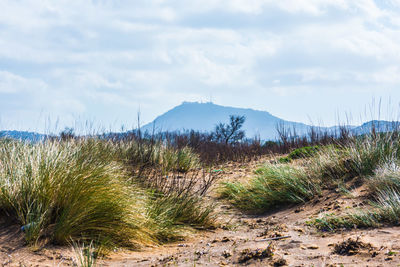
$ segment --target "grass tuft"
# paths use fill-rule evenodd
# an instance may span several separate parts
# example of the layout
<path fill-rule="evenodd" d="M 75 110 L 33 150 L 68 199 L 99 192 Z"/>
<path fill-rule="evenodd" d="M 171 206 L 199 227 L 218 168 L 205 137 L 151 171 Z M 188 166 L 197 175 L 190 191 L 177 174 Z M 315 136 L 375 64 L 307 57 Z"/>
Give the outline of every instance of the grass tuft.
<path fill-rule="evenodd" d="M 303 169 L 294 168 L 287 165 L 267 165 L 255 171 L 258 175 L 247 184 L 239 183 L 225 183 L 221 193 L 223 197 L 229 199 L 235 206 L 244 211 L 252 213 L 261 213 L 276 207 L 279 205 L 305 202 L 321 191 L 318 185 L 309 180 Z"/>
<path fill-rule="evenodd" d="M 324 231 L 335 231 L 341 229 L 379 227 L 385 225 L 398 225 L 400 221 L 400 194 L 398 191 L 391 189 L 386 189 L 386 190 L 378 192 L 375 199 L 377 199 L 371 203 L 372 208 L 366 208 L 363 210 L 356 210 L 343 215 L 325 214 L 319 218 L 308 222 L 308 224 L 315 226 L 318 229 Z"/>
<path fill-rule="evenodd" d="M 75 242 L 72 242 L 72 249 L 75 255 L 75 259 L 74 259 L 76 266 L 81 267 L 93 267 L 98 266 L 97 263 L 98 258 L 102 251 L 98 249 L 100 248 L 96 248 L 94 242 L 90 242 L 87 246 L 85 243 L 80 244 Z"/>
<path fill-rule="evenodd" d="M 131 247 L 140 244 L 168 241 L 181 235 L 180 230 L 184 227 L 207 227 L 213 224 L 212 206 L 204 203 L 204 196 L 214 180 L 214 176 L 203 173 L 203 177 L 192 171 L 199 167 L 198 157 L 189 148 L 171 149 L 159 143 L 138 143 L 138 141 L 112 141 L 86 137 L 62 140 L 54 139 L 32 144 L 18 141 L 0 140 L 0 211 L 19 222 L 24 232 L 27 243 L 34 246 L 40 246 L 46 243 L 66 244 L 73 240 L 88 242 L 93 241 L 110 247 L 119 246 Z M 192 172 L 190 177 L 187 172 Z"/>
<path fill-rule="evenodd" d="M 25 230 L 27 243 L 37 244 L 40 239 L 48 239 L 54 243 L 65 244 L 71 239 L 102 239 L 117 244 L 128 243 L 132 240 L 146 240 L 151 239 L 145 226 L 146 218 L 143 217 L 145 204 L 145 197 L 142 191 L 137 188 L 131 188 L 126 182 L 126 173 L 122 165 L 114 160 L 108 149 L 109 144 L 92 139 L 85 140 L 72 140 L 65 142 L 50 141 L 33 145 L 19 142 L 4 143 L 0 148 L 0 209 L 18 220 Z"/>
<path fill-rule="evenodd" d="M 308 146 L 304 147 L 298 148 L 290 152 L 288 156 L 279 158 L 279 162 L 282 163 L 289 163 L 293 160 L 303 158 L 308 158 L 313 156 L 317 153 L 320 148 L 320 146 Z"/>

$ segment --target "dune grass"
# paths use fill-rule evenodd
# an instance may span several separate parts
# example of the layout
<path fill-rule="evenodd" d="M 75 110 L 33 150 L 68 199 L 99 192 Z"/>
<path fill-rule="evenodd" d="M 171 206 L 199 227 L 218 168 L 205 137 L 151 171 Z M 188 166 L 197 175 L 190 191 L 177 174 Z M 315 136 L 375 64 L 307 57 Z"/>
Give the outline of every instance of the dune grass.
<path fill-rule="evenodd" d="M 201 167 L 199 156 L 189 147 L 184 147 L 179 149 L 165 144 L 159 140 L 150 140 L 130 140 L 120 141 L 115 144 L 118 148 L 118 157 L 140 174 L 141 171 L 146 170 L 150 168 L 163 171 L 163 173 L 174 172 L 186 173 Z"/>
<path fill-rule="evenodd" d="M 0 207 L 3 212 L 14 217 L 24 226 L 27 242 L 36 245 L 39 239 L 46 238 L 57 244 L 67 244 L 71 238 L 80 238 L 89 239 L 100 238 L 114 244 L 128 243 L 132 240 L 148 240 L 150 235 L 145 226 L 146 220 L 144 216 L 145 196 L 138 188 L 132 188 L 126 183 L 127 177 L 122 165 L 114 160 L 105 143 L 90 139 L 86 140 L 71 140 L 67 142 L 49 141 L 43 143 L 33 144 L 18 142 L 12 142 L 4 144 L 0 147 Z"/>
<path fill-rule="evenodd" d="M 303 147 L 295 149 L 288 154 L 287 156 L 279 158 L 279 162 L 282 163 L 289 163 L 296 159 L 312 157 L 313 156 L 317 153 L 320 148 L 320 146 L 305 146 L 307 147 Z"/>
<path fill-rule="evenodd" d="M 262 213 L 283 204 L 288 204 L 304 202 L 308 200 L 320 192 L 319 186 L 308 178 L 304 170 L 286 165 L 269 165 L 259 168 L 256 172 L 256 176 L 247 184 L 237 182 L 231 183 L 224 183 L 224 187 L 221 192 L 222 197 L 229 199 L 235 206 L 244 211 L 252 213 Z"/>
<path fill-rule="evenodd" d="M 120 160 L 124 162 L 131 175 L 130 179 L 144 188 L 149 199 L 147 212 L 147 216 L 157 224 L 154 227 L 154 235 L 158 241 L 163 242 L 174 240 L 181 237 L 183 233 L 188 227 L 203 228 L 212 227 L 214 223 L 214 214 L 213 216 L 214 205 L 205 201 L 204 197 L 217 176 L 210 173 L 203 172 L 198 155 L 194 153 L 191 148 L 185 147 L 178 149 L 154 140 L 146 140 L 143 142 L 129 141 L 119 142 L 118 147 Z"/>
<path fill-rule="evenodd" d="M 318 218 L 308 221 L 308 224 L 313 226 L 322 231 L 334 231 L 342 229 L 364 228 L 375 227 L 380 227 L 386 225 L 399 225 L 400 221 L 400 193 L 392 189 L 387 189 L 377 193 L 374 201 L 371 201 L 369 206 L 366 206 L 362 209 L 354 210 L 342 215 L 330 214 L 324 214 Z"/>
<path fill-rule="evenodd" d="M 362 184 L 366 184 L 370 191 L 371 204 L 374 208 L 372 213 L 354 212 L 343 217 L 331 216 L 321 219 L 323 225 L 327 219 L 333 225 L 351 225 L 356 224 L 360 226 L 375 225 L 384 221 L 395 222 L 389 219 L 391 215 L 394 219 L 397 215 L 397 193 L 400 189 L 400 170 L 398 163 L 400 159 L 399 133 L 395 132 L 378 133 L 372 132 L 371 134 L 349 138 L 345 144 L 328 145 L 319 147 L 317 151 L 313 149 L 313 153 L 304 155 L 304 160 L 301 167 L 288 164 L 268 164 L 256 171 L 255 176 L 247 183 L 224 183 L 221 195 L 240 209 L 249 212 L 262 213 L 272 209 L 278 205 L 303 202 L 308 200 L 317 195 L 323 190 L 333 189 L 357 178 Z"/>
<path fill-rule="evenodd" d="M 330 214 L 324 214 L 318 218 L 308 222 L 321 230 L 328 231 L 334 231 L 338 229 L 364 228 L 369 227 L 377 227 L 385 225 L 398 225 L 400 221 L 400 179 L 399 156 L 397 152 L 399 146 L 398 141 L 391 136 L 389 140 L 381 139 L 380 142 L 385 142 L 393 147 L 383 146 L 379 144 L 371 145 L 372 143 L 363 146 L 364 150 L 360 156 L 354 157 L 358 160 L 357 164 L 360 176 L 364 172 L 369 176 L 362 176 L 362 180 L 368 191 L 369 204 L 365 205 L 362 209 L 351 210 L 345 214 L 340 215 Z M 364 166 L 362 158 L 367 159 Z M 353 149 L 353 153 L 357 151 Z"/>
<path fill-rule="evenodd" d="M 180 229 L 184 225 L 210 225 L 212 206 L 205 205 L 201 194 L 196 194 L 193 186 L 185 187 L 186 194 L 173 194 L 174 190 L 180 189 L 179 184 L 171 183 L 166 179 L 166 185 L 170 186 L 168 193 L 163 191 L 150 181 L 146 184 L 135 175 L 137 166 L 132 164 L 132 157 L 140 158 L 142 166 L 149 167 L 153 170 L 161 170 L 141 179 L 158 179 L 166 173 L 188 171 L 198 165 L 190 150 L 178 150 L 170 151 L 159 144 L 152 148 L 155 152 L 138 152 L 133 149 L 139 145 L 126 142 L 116 142 L 89 138 L 54 139 L 34 144 L 0 139 L 0 212 L 19 222 L 29 245 L 39 246 L 48 242 L 59 244 L 66 244 L 73 240 L 95 241 L 109 247 L 134 245 L 166 241 L 181 233 L 175 229 Z M 154 157 L 150 159 L 144 157 L 149 155 Z"/>
<path fill-rule="evenodd" d="M 185 196 L 172 195 L 166 196 L 160 195 L 162 196 L 154 196 L 147 214 L 153 221 L 157 222 L 156 236 L 159 241 L 164 242 L 173 241 L 182 238 L 182 234 L 190 230 L 188 227 L 207 229 L 214 226 L 214 221 L 215 217 L 213 213 L 214 207 L 213 203 L 205 203 L 201 197 L 197 196 Z"/>
<path fill-rule="evenodd" d="M 400 146 L 399 132 L 395 131 L 393 132 L 379 133 L 373 133 L 355 138 L 352 142 L 339 151 L 331 152 L 328 156 L 324 154 L 314 161 L 320 164 L 314 165 L 313 172 L 314 177 L 318 173 L 322 173 L 321 178 L 328 177 L 333 180 L 338 179 L 346 180 L 357 178 L 367 187 L 369 203 L 362 209 L 353 210 L 341 215 L 329 214 L 325 214 L 320 217 L 309 222 L 311 224 L 322 230 L 331 230 L 370 227 L 376 227 L 384 225 L 398 225 L 400 220 L 400 170 L 399 166 L 400 156 L 399 152 Z"/>

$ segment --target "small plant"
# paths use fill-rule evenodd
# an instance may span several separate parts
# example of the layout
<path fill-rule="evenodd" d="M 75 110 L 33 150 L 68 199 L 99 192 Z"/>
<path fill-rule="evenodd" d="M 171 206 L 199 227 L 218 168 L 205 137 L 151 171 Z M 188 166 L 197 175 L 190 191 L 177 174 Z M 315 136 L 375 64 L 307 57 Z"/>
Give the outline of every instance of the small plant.
<path fill-rule="evenodd" d="M 100 253 L 101 253 L 100 249 L 95 247 L 92 241 L 87 245 L 84 243 L 80 244 L 78 243 L 72 242 L 72 249 L 75 255 L 75 264 L 79 267 L 96 267 L 97 265 L 97 261 Z"/>
<path fill-rule="evenodd" d="M 400 191 L 400 167 L 395 159 L 391 161 L 387 162 L 380 166 L 378 166 L 373 175 L 366 178 L 366 184 L 368 188 L 369 192 L 372 197 L 376 196 L 377 193 L 390 189 Z"/>
<path fill-rule="evenodd" d="M 389 256 L 393 256 L 397 254 L 397 252 L 393 251 L 389 250 L 391 251 L 388 251 L 387 255 Z"/>
<path fill-rule="evenodd" d="M 357 254 L 363 249 L 371 250 L 373 248 L 371 244 L 369 243 L 365 243 L 359 240 L 358 236 L 357 239 L 353 240 L 355 239 L 350 238 L 340 243 L 334 245 L 333 249 L 333 253 L 340 255 L 352 256 L 353 255 Z"/>
<path fill-rule="evenodd" d="M 357 211 L 357 212 L 344 215 L 340 216 L 332 213 L 330 214 L 325 214 L 321 217 L 307 222 L 307 224 L 315 227 L 321 231 L 335 231 L 339 229 L 350 229 L 368 227 L 377 226 L 377 223 L 371 215 L 372 214 L 361 211 Z"/>
<path fill-rule="evenodd" d="M 285 157 L 283 157 L 279 158 L 279 162 L 285 164 L 286 163 L 290 163 L 291 161 L 291 159 L 287 156 Z"/>

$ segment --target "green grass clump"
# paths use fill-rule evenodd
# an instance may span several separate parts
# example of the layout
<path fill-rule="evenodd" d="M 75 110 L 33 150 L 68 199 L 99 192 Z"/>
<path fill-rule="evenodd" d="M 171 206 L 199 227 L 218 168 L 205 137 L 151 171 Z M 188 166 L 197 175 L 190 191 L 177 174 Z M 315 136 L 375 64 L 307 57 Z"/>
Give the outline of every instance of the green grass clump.
<path fill-rule="evenodd" d="M 125 142 L 118 143 L 119 150 L 118 155 L 132 175 L 131 180 L 138 182 L 143 189 L 145 190 L 149 200 L 147 208 L 147 216 L 155 223 L 152 228 L 155 236 L 158 241 L 163 242 L 174 240 L 182 235 L 188 227 L 204 228 L 212 226 L 214 222 L 214 217 L 212 214 L 214 207 L 204 201 L 204 194 L 207 190 L 208 177 L 206 173 L 202 173 L 199 169 L 201 166 L 199 157 L 190 148 L 186 147 L 179 149 L 169 147 L 160 142 L 140 143 L 135 141 Z"/>
<path fill-rule="evenodd" d="M 174 241 L 182 237 L 182 234 L 186 231 L 183 229 L 189 230 L 188 226 L 196 228 L 209 228 L 214 226 L 214 218 L 213 214 L 214 206 L 211 204 L 205 204 L 203 199 L 198 196 L 184 196 L 186 197 L 175 195 L 163 196 L 154 196 L 154 201 L 151 202 L 148 214 L 152 220 L 157 222 L 157 228 L 155 232 L 157 239 L 162 242 Z"/>
<path fill-rule="evenodd" d="M 161 151 L 160 159 L 159 163 L 166 172 L 173 171 L 177 171 L 182 173 L 186 173 L 190 171 L 200 167 L 200 160 L 198 156 L 193 152 L 191 148 L 187 147 L 180 149 L 176 149 L 165 147 Z"/>
<path fill-rule="evenodd" d="M 389 161 L 380 166 L 374 171 L 374 175 L 369 176 L 365 179 L 368 190 L 372 198 L 378 193 L 386 190 L 391 189 L 398 191 L 400 191 L 400 167 L 397 161 Z"/>
<path fill-rule="evenodd" d="M 345 177 L 346 173 L 350 177 L 359 176 L 368 189 L 370 205 L 362 210 L 356 210 L 343 215 L 325 215 L 320 218 L 313 220 L 311 223 L 319 229 L 332 231 L 338 229 L 344 228 L 348 229 L 356 227 L 360 228 L 371 227 L 377 227 L 383 225 L 398 225 L 400 221 L 400 177 L 399 156 L 398 152 L 399 146 L 397 137 L 392 132 L 383 134 L 360 137 L 352 144 L 347 149 L 346 160 L 347 166 L 342 165 L 339 169 L 339 160 L 330 160 L 337 169 L 342 171 L 341 175 Z"/>
<path fill-rule="evenodd" d="M 341 229 L 366 228 L 369 227 L 375 227 L 379 226 L 379 222 L 375 218 L 376 214 L 372 212 L 365 212 L 361 210 L 357 210 L 357 211 L 343 215 L 329 214 L 325 214 L 319 218 L 308 221 L 307 224 L 315 227 L 319 230 L 324 231 L 335 231 Z"/>
<path fill-rule="evenodd" d="M 319 218 L 308 222 L 309 224 L 314 226 L 318 229 L 324 231 L 334 231 L 340 229 L 365 228 L 372 227 L 379 227 L 385 225 L 399 225 L 400 221 L 400 194 L 398 191 L 391 189 L 387 189 L 377 193 L 374 201 L 370 202 L 371 206 L 363 210 L 358 210 L 342 215 L 326 214 Z"/>
<path fill-rule="evenodd" d="M 361 182 L 366 185 L 369 193 L 370 205 L 363 210 L 356 210 L 343 215 L 325 215 L 320 218 L 314 220 L 310 223 L 322 230 L 334 230 L 344 228 L 348 229 L 356 227 L 377 227 L 385 224 L 394 225 L 398 225 L 400 218 L 400 202 L 398 193 L 400 189 L 400 169 L 398 163 L 400 159 L 399 148 L 400 150 L 399 137 L 397 132 L 388 132 L 375 134 L 373 133 L 355 138 L 345 146 L 343 146 L 339 149 L 333 149 L 323 150 L 311 161 L 309 175 L 322 181 L 325 185 L 340 181 L 347 181 L 352 179 L 358 177 Z"/>
<path fill-rule="evenodd" d="M 291 167 L 287 165 L 268 165 L 257 170 L 257 176 L 251 180 L 248 184 L 238 183 L 224 183 L 224 187 L 221 193 L 223 197 L 228 199 L 237 207 L 242 210 L 253 213 L 260 213 L 276 207 L 283 204 L 300 203 L 309 199 L 320 192 L 319 185 L 308 178 L 304 170 Z"/>
<path fill-rule="evenodd" d="M 148 229 L 145 225 L 148 219 L 144 217 L 146 197 L 139 188 L 133 188 L 126 183 L 126 173 L 122 165 L 114 160 L 113 155 L 109 150 L 110 143 L 97 141 L 93 139 L 71 140 L 64 142 L 54 141 L 32 144 L 17 142 L 2 143 L 0 147 L 0 210 L 19 221 L 24 227 L 27 243 L 37 245 L 40 240 L 49 240 L 54 243 L 61 244 L 66 244 L 72 239 L 94 239 L 112 244 L 129 245 L 133 242 L 149 241 L 151 237 Z"/>
<path fill-rule="evenodd" d="M 326 188 L 330 187 L 334 184 L 339 181 L 344 181 L 355 178 L 357 175 L 351 166 L 352 162 L 349 153 L 348 147 L 340 147 L 326 146 L 321 149 L 314 157 L 310 158 L 307 164 L 307 174 L 310 178 L 320 182 L 322 187 Z"/>
<path fill-rule="evenodd" d="M 378 134 L 371 134 L 352 138 L 344 145 L 326 146 L 320 149 L 310 160 L 309 165 L 309 175 L 318 179 L 331 182 L 336 180 L 350 180 L 356 177 L 364 178 L 369 176 L 373 176 L 378 167 L 393 161 L 395 159 L 400 159 L 399 148 L 399 139 L 396 133 L 382 133 Z"/>
<path fill-rule="evenodd" d="M 321 146 L 308 146 L 304 147 L 298 148 L 289 153 L 289 155 L 285 157 L 281 157 L 279 160 L 280 163 L 288 163 L 292 161 L 293 160 L 303 158 L 308 158 L 313 156 L 319 151 L 320 147 Z"/>
<path fill-rule="evenodd" d="M 394 159 L 399 159 L 400 155 L 400 151 L 399 137 L 397 133 L 392 133 L 388 133 L 370 134 L 365 136 L 359 137 L 350 145 L 348 149 L 351 162 L 351 166 L 355 172 L 359 175 L 364 176 L 373 175 L 378 166 L 381 166 L 389 162 L 393 162 Z"/>

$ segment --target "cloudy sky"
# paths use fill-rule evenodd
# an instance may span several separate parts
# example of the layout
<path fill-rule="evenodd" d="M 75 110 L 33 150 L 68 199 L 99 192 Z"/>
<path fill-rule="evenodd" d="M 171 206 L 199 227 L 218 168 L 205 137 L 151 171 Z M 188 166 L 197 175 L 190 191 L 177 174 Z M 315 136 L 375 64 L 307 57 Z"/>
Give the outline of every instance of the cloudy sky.
<path fill-rule="evenodd" d="M 42 131 L 48 127 L 71 125 L 77 121 L 89 121 L 107 128 L 119 129 L 123 125 L 128 128 L 134 125 L 140 109 L 142 122 L 147 122 L 184 101 L 212 101 L 217 104 L 265 110 L 284 119 L 305 122 L 322 122 L 326 125 L 334 124 L 338 113 L 359 116 L 372 101 L 382 98 L 384 103 L 391 101 L 390 107 L 397 107 L 400 100 L 400 0 L 155 0 L 100 0 L 86 1 L 64 0 L 1 0 L 0 8 L 0 129 L 21 129 Z"/>

